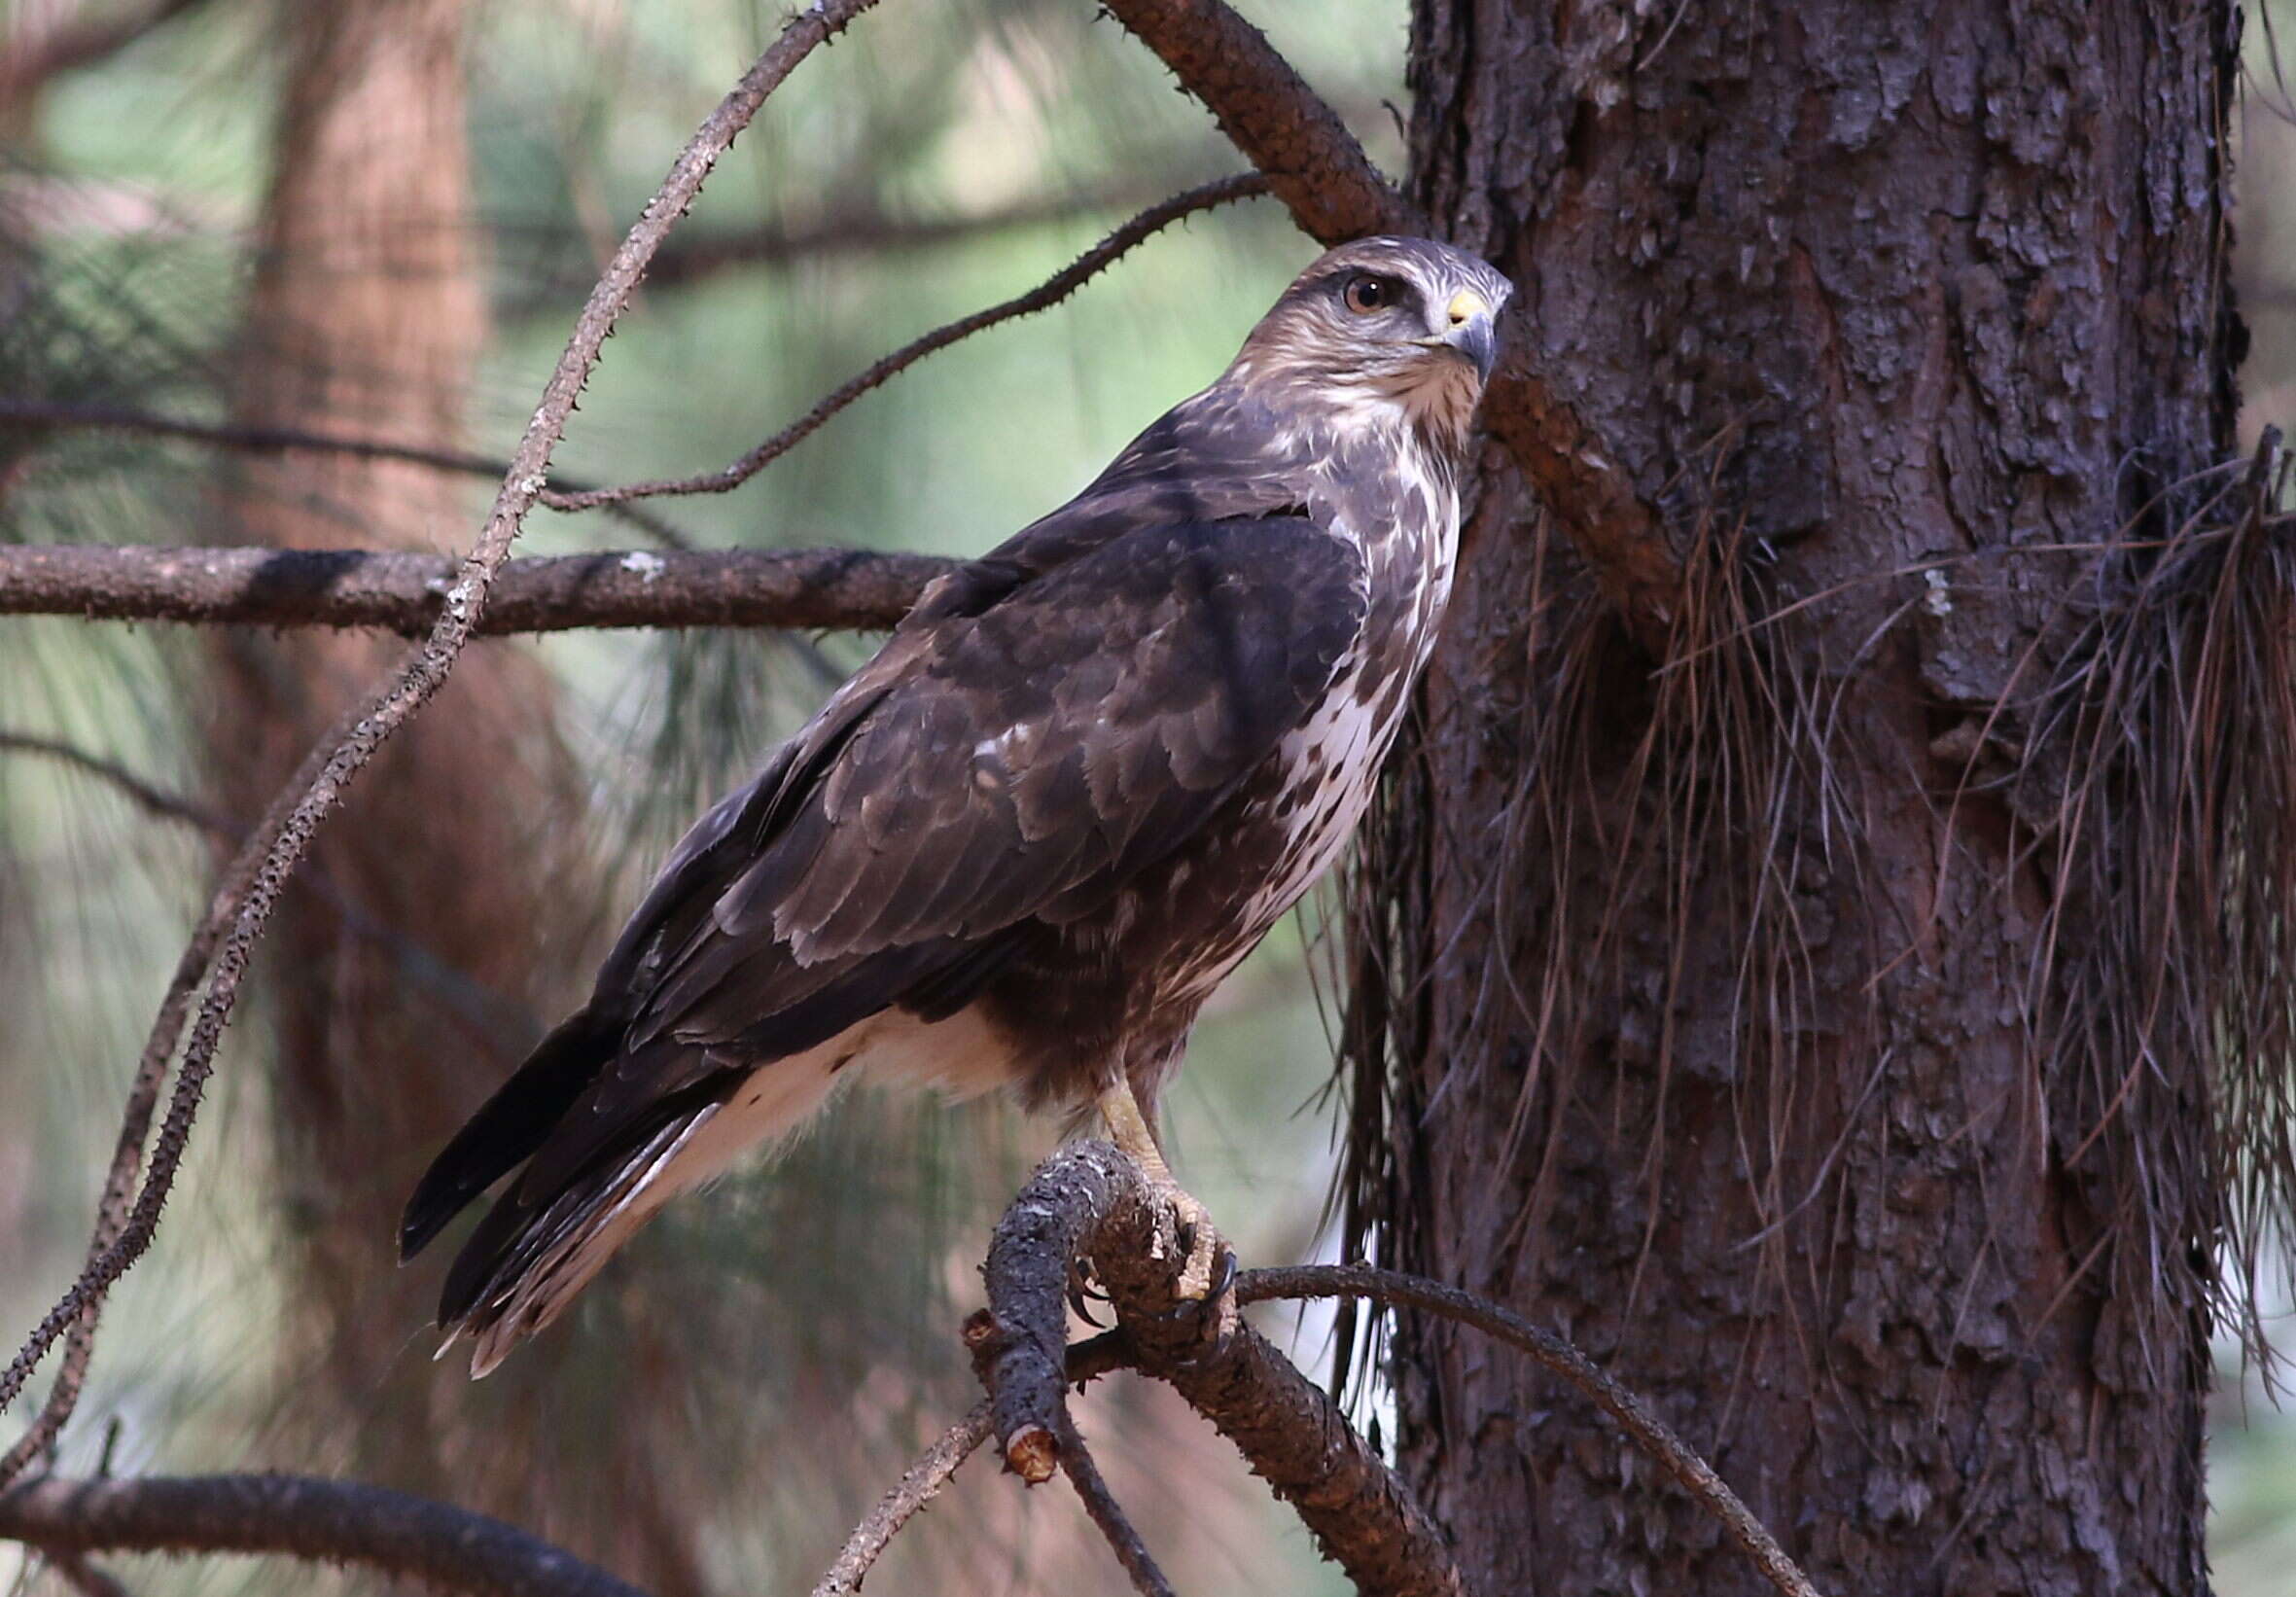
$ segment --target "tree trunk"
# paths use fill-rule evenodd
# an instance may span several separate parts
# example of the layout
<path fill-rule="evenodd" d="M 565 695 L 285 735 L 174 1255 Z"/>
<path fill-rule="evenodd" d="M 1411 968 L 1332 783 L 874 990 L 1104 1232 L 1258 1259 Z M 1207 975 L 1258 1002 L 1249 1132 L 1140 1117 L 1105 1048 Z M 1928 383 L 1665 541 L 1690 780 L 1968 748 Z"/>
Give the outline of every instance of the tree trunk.
<path fill-rule="evenodd" d="M 2164 834 L 2121 826 L 2183 699 L 2104 717 L 2100 682 L 2128 693 L 2172 645 L 2109 619 L 2154 557 L 2103 545 L 2171 535 L 2221 481 L 2185 481 L 2230 450 L 2237 336 L 2224 286 L 2231 8 L 2121 0 L 1718 8 L 1417 0 L 1413 197 L 1520 283 L 1542 357 L 1661 527 L 1680 586 L 1631 628 L 1605 600 L 1601 550 L 1497 463 L 1483 475 L 1457 597 L 1415 735 L 1366 844 L 1357 940 L 1355 1227 L 1373 1251 L 1551 1322 L 1660 1405 L 1832 1592 L 1913 1594 L 2202 1592 L 2204 1341 L 2222 1170 L 2209 1129 L 2213 992 L 2158 887 Z M 1406 1316 L 1394 1336 L 1402 1462 L 1487 1592 L 1753 1592 L 1757 1578 L 1595 1414 L 1480 1340 Z"/>
<path fill-rule="evenodd" d="M 499 643 L 474 649 L 425 717 L 386 748 L 314 852 L 307 887 L 290 899 L 270 970 L 277 1053 L 272 1104 L 287 1244 L 288 1336 L 281 1383 L 317 1464 L 507 1514 L 669 1596 L 700 1589 L 690 1520 L 653 1416 L 666 1366 L 641 1350 L 576 1401 L 537 1402 L 573 1351 L 561 1345 L 481 1389 L 429 1361 L 424 1337 L 437 1273 L 393 1269 L 398 1210 L 425 1161 L 515 1063 L 538 1030 L 529 1002 L 556 1006 L 579 984 L 592 950 L 565 851 L 552 843 L 581 800 L 577 773 L 549 731 L 553 685 L 530 656 Z M 437 446 L 460 445 L 464 402 L 486 331 L 465 121 L 467 0 L 281 5 L 284 99 L 237 380 L 236 420 Z M 276 547 L 460 550 L 477 523 L 466 481 L 405 463 L 300 454 L 243 464 L 221 499 L 229 536 Z M 212 740 L 220 776 L 237 814 L 252 823 L 321 730 L 405 652 L 403 641 L 359 634 L 274 636 L 241 632 L 221 643 Z"/>

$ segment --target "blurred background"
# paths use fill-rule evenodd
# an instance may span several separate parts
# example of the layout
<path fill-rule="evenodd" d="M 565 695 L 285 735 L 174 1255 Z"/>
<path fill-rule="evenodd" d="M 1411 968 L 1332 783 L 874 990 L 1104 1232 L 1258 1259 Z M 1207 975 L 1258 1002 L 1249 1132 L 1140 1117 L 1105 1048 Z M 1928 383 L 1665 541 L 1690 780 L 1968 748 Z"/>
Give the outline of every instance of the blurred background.
<path fill-rule="evenodd" d="M 506 1514 L 667 1596 L 804 1589 L 909 1456 L 973 1401 L 955 1336 L 993 1217 L 1056 1132 L 1001 1108 L 852 1095 L 775 1166 L 671 1208 L 568 1320 L 477 1387 L 429 1356 L 439 1260 L 393 1268 L 395 1210 L 430 1152 L 568 1005 L 668 843 L 862 657 L 861 637 L 593 633 L 475 645 L 446 692 L 364 780 L 267 944 L 158 1246 L 116 1295 L 65 1467 L 175 1473 L 252 1468 L 356 1474 Z M 0 0 L 0 540 L 461 550 L 492 492 L 484 478 L 310 451 L 264 453 L 117 425 L 146 417 L 508 453 L 599 266 L 688 134 L 778 26 L 781 8 L 732 0 Z M 610 482 L 721 466 L 907 337 L 1037 283 L 1142 205 L 1242 165 L 1148 54 L 1076 0 L 943 0 L 885 7 L 805 66 L 724 160 L 610 346 L 557 462 L 568 477 Z M 11 1344 L 77 1266 L 132 1061 L 220 856 L 324 726 L 398 651 L 388 642 L 0 618 L 0 1340 Z M 1312 248 L 1262 199 L 1167 229 L 1056 310 L 959 344 L 862 401 L 739 493 L 653 503 L 660 526 L 537 513 L 524 550 L 832 545 L 975 552 L 1071 494 L 1143 424 L 1212 376 Z M 1169 1104 L 1182 1172 L 1252 1260 L 1317 1255 L 1333 1154 L 1312 915 L 1280 933 L 1221 994 Z M 1119 1377 L 1080 1407 L 1113 1485 L 1183 1590 L 1337 1593 L 1295 1523 L 1176 1402 Z M 1121 1578 L 1063 1489 L 1025 1493 L 976 1463 L 870 1579 L 871 1591 L 1114 1592 Z M 2257 337 L 2245 381 L 2254 427 L 2296 414 L 2296 115 L 2255 22 L 2242 118 L 2240 290 Z M 2214 1559 L 2225 1597 L 2282 1593 L 2296 1549 L 2296 1429 L 2228 1348 L 2213 1444 Z M 1392 170 L 1400 164 L 1404 1 L 1254 0 L 1245 7 Z M 256 1563 L 111 1560 L 139 1594 L 310 1589 L 336 1578 Z M 1311 1368 L 1328 1360 L 1327 1321 L 1271 1321 Z M 0 1591 L 48 1580 L 0 1544 Z"/>

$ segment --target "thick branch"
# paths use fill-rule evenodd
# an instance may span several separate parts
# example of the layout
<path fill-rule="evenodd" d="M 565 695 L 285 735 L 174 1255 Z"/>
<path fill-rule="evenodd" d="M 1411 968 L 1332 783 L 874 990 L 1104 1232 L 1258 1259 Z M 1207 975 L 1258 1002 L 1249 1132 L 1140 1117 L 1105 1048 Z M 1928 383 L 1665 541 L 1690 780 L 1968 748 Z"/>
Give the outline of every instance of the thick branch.
<path fill-rule="evenodd" d="M 1109 13 L 1162 59 L 1186 92 L 1205 105 L 1227 139 L 1260 171 L 1305 233 L 1327 246 L 1375 232 L 1425 233 L 1429 227 L 1376 168 L 1337 113 L 1311 89 L 1264 35 L 1219 0 L 1106 0 Z"/>
<path fill-rule="evenodd" d="M 1047 1478 L 1060 1461 L 1065 1421 L 1066 1292 L 1073 1260 L 1088 1255 L 1145 1373 L 1166 1380 L 1234 1443 L 1279 1497 L 1294 1507 L 1325 1554 L 1340 1563 L 1365 1597 L 1458 1597 L 1465 1585 L 1439 1531 L 1325 1394 L 1254 1331 L 1240 1325 L 1212 1342 L 1173 1293 L 1181 1254 L 1173 1206 L 1128 1158 L 1108 1145 L 1088 1142 L 1063 1151 L 1042 1166 L 1000 1222 L 985 1267 L 993 1333 L 985 1350 L 994 1428 L 1008 1464 L 1032 1481 Z"/>
<path fill-rule="evenodd" d="M 638 1589 L 512 1525 L 449 1506 L 361 1483 L 270 1474 L 85 1481 L 42 1479 L 0 1495 L 0 1535 L 65 1556 L 106 1551 L 278 1554 L 334 1565 L 366 1567 L 477 1597 L 644 1597 Z"/>
<path fill-rule="evenodd" d="M 0 546 L 0 613 L 287 626 L 373 627 L 418 636 L 436 623 L 452 586 L 457 565 L 449 557 L 397 552 L 277 550 L 253 548 L 162 549 L 79 546 Z M 933 556 L 842 550 L 808 550 L 637 551 L 518 558 L 506 564 L 475 630 L 486 635 L 605 627 L 766 627 L 878 629 L 898 621 L 929 582 L 955 564 Z"/>

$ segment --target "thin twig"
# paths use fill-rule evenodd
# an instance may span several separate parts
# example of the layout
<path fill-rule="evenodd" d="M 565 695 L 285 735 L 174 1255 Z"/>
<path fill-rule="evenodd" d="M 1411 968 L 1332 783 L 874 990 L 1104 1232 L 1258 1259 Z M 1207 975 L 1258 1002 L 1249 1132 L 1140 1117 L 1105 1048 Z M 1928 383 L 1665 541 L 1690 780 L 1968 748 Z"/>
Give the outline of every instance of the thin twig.
<path fill-rule="evenodd" d="M 455 563 L 445 556 L 398 551 L 283 550 L 249 547 L 175 548 L 58 545 L 0 547 L 0 613 L 275 626 L 376 627 L 419 637 L 436 624 L 454 588 Z M 757 627 L 871 629 L 889 627 L 911 607 L 925 586 L 958 563 L 941 557 L 833 549 L 656 552 L 642 550 L 518 558 L 502 567 L 473 631 L 480 635 L 604 627 Z"/>
<path fill-rule="evenodd" d="M 396 969 L 433 996 L 442 1009 L 499 1052 L 521 1053 L 535 1033 L 533 1014 L 458 970 L 414 938 L 377 919 L 329 878 L 326 871 L 313 869 L 304 878 L 305 887 L 339 918 L 346 932 L 385 952 Z M 245 841 L 245 832 L 227 818 L 180 795 L 163 790 L 121 764 L 56 739 L 0 730 L 0 755 L 18 753 L 53 759 L 116 787 L 155 818 L 192 828 L 227 847 L 235 849 Z"/>
<path fill-rule="evenodd" d="M 477 1597 L 644 1597 L 638 1589 L 514 1526 L 469 1510 L 368 1484 L 277 1473 L 81 1481 L 48 1477 L 0 1494 L 0 1536 L 31 1544 L 53 1558 L 101 1551 L 281 1554 L 314 1562 L 368 1568 Z"/>
<path fill-rule="evenodd" d="M 180 795 L 167 792 L 121 764 L 58 739 L 0 728 L 0 753 L 28 754 L 62 763 L 108 783 L 153 815 L 190 825 L 215 837 L 233 842 L 238 841 L 238 831 L 220 815 Z"/>
<path fill-rule="evenodd" d="M 1136 179 L 1096 191 L 1062 195 L 1029 195 L 999 207 L 964 214 L 923 217 L 895 216 L 875 207 L 839 209 L 796 225 L 768 223 L 738 231 L 688 232 L 670 241 L 653 263 L 647 278 L 650 289 L 700 280 L 727 268 L 782 266 L 794 261 L 839 255 L 877 255 L 925 251 L 988 235 L 1038 228 L 1139 208 L 1172 192 L 1171 184 L 1151 184 Z"/>
<path fill-rule="evenodd" d="M 1141 212 L 1062 270 L 1027 293 L 942 326 L 884 357 L 830 393 L 806 413 L 724 469 L 691 477 L 649 480 L 565 495 L 557 508 L 574 512 L 646 497 L 727 492 L 743 484 L 861 397 L 924 358 L 987 328 L 1043 310 L 1071 295 L 1108 266 L 1161 229 L 1192 214 L 1268 192 L 1268 180 L 1255 173 L 1219 180 L 1176 195 Z"/>
<path fill-rule="evenodd" d="M 1419 1277 L 1362 1265 L 1309 1265 L 1248 1270 L 1234 1284 L 1239 1302 L 1344 1296 L 1408 1305 L 1466 1324 L 1525 1352 L 1587 1396 L 1713 1515 L 1763 1575 L 1784 1597 L 1819 1597 L 1812 1582 L 1725 1481 L 1637 1396 L 1623 1387 L 1571 1343 L 1506 1308 L 1464 1291 Z"/>
<path fill-rule="evenodd" d="M 91 1260 L 109 1251 L 124 1230 L 160 1088 L 195 994 L 230 926 L 236 902 L 245 893 L 267 842 L 267 829 L 259 827 L 235 855 L 174 970 L 130 1082 L 112 1157 L 105 1178 L 89 1250 Z M 92 1357 L 94 1333 L 105 1296 L 102 1287 L 81 1292 L 78 1283 L 69 1297 L 78 1297 L 57 1374 L 40 1413 L 0 1459 L 0 1492 L 34 1463 L 48 1458 L 76 1406 Z M 9 1367 L 13 1385 L 0 1390 L 0 1409 L 13 1400 L 36 1360 L 26 1352 Z"/>
<path fill-rule="evenodd" d="M 852 1597 L 895 1535 L 936 1495 L 991 1432 L 990 1405 L 985 1401 L 935 1441 L 854 1530 L 837 1558 L 813 1590 L 812 1597 Z M 1111 1332 L 1069 1347 L 1065 1372 L 1070 1383 L 1079 1386 L 1131 1363 L 1129 1344 L 1119 1333 Z"/>
<path fill-rule="evenodd" d="M 240 861 L 264 847 L 242 891 L 237 861 L 215 897 L 200 932 L 219 920 L 229 924 L 191 1034 L 144 1184 L 117 1235 L 107 1240 L 103 1218 L 80 1277 L 41 1321 L 0 1378 L 0 1410 L 14 1402 L 35 1366 L 68 1330 L 95 1313 L 111 1284 L 148 1248 L 185 1150 L 216 1050 L 253 950 L 288 877 L 349 784 L 383 741 L 437 692 L 471 636 L 526 515 L 545 488 L 549 458 L 603 343 L 661 239 L 689 205 L 714 162 L 791 70 L 871 4 L 873 0 L 821 0 L 791 21 L 690 140 L 598 280 L 518 445 L 484 530 L 449 589 L 434 631 L 368 704 L 320 740 L 282 795 L 283 819 L 259 829 Z M 172 1053 L 173 988 L 145 1055 Z"/>
<path fill-rule="evenodd" d="M 283 427 L 205 423 L 117 407 L 99 407 L 0 398 L 0 437 L 12 432 L 115 431 L 183 440 L 235 451 L 265 454 L 302 451 L 403 463 L 500 481 L 510 469 L 505 461 L 470 452 Z M 650 513 L 630 506 L 615 513 L 666 549 L 685 550 L 693 547 L 682 532 Z M 563 509 L 567 495 L 589 486 L 577 480 L 553 477 L 538 498 L 545 509 Z"/>
<path fill-rule="evenodd" d="M 1060 1463 L 1093 1524 L 1106 1540 L 1141 1597 L 1176 1597 L 1176 1593 L 1110 1490 L 1081 1436 L 1070 1422 L 1060 1449 Z"/>
<path fill-rule="evenodd" d="M 859 1591 L 864 1578 L 901 1528 L 941 1489 L 962 1464 L 990 1435 L 989 1405 L 985 1400 L 934 1442 L 854 1530 L 834 1562 L 813 1589 L 812 1597 L 847 1597 Z"/>

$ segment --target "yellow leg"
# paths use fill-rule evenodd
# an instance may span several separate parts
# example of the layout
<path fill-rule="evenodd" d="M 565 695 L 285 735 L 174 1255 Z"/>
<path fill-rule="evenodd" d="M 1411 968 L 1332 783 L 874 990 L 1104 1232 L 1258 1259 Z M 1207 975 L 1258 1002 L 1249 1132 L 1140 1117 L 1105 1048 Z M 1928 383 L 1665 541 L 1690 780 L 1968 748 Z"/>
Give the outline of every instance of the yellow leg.
<path fill-rule="evenodd" d="M 1127 1082 L 1120 1079 L 1116 1084 L 1102 1093 L 1096 1103 L 1113 1144 L 1140 1164 L 1153 1184 L 1169 1197 L 1190 1234 L 1189 1255 L 1177 1283 L 1178 1295 L 1200 1302 L 1211 1295 L 1217 1266 L 1224 1247 L 1204 1205 L 1180 1186 L 1162 1155 L 1151 1129 Z"/>

